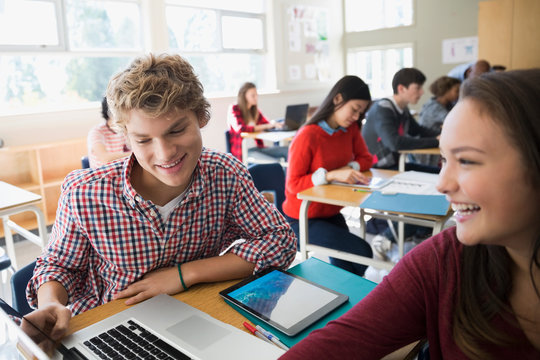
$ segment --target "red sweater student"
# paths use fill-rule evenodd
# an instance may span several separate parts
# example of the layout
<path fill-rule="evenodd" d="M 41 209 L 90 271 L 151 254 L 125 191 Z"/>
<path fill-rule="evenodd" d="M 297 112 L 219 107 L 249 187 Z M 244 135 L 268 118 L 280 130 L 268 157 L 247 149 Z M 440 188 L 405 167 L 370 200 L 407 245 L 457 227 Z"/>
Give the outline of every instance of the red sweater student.
<path fill-rule="evenodd" d="M 230 133 L 230 137 L 231 153 L 240 160 L 242 160 L 242 141 L 241 132 L 255 132 L 282 126 L 274 121 L 269 122 L 258 109 L 258 95 L 254 83 L 246 82 L 239 91 L 236 105 L 232 105 L 229 110 L 227 120 Z M 265 146 L 262 140 L 256 140 L 257 147 L 262 148 Z"/>
<path fill-rule="evenodd" d="M 372 163 L 372 156 L 369 152 L 360 132 L 358 123 L 371 103 L 371 98 L 368 87 L 361 79 L 355 76 L 346 76 L 336 83 L 315 114 L 301 129 L 295 137 L 289 149 L 288 167 L 286 185 L 286 199 L 283 204 L 283 210 L 296 234 L 299 235 L 299 227 L 298 220 L 301 201 L 296 198 L 298 193 L 313 186 L 325 184 L 332 181 L 337 181 L 349 183 L 365 182 L 366 178 L 361 172 L 369 169 Z M 350 233 L 338 206 L 314 203 L 310 206 L 308 214 L 309 238 L 310 243 L 364 256 L 371 257 L 372 251 L 369 245 L 362 239 Z M 363 276 L 366 266 L 337 259 L 331 258 L 330 263 Z"/>

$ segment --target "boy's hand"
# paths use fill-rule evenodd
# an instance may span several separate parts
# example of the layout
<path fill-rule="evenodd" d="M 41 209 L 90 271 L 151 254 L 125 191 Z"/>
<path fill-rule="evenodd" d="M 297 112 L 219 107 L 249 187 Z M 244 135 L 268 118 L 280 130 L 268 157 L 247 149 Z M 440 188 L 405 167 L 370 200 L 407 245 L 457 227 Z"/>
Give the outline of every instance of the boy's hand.
<path fill-rule="evenodd" d="M 176 265 L 175 267 L 163 268 L 152 271 L 144 275 L 142 279 L 130 285 L 125 289 L 114 296 L 114 299 L 130 297 L 125 302 L 126 305 L 132 305 L 160 294 L 167 294 L 171 295 L 181 292 L 183 289 Z"/>
<path fill-rule="evenodd" d="M 31 338 L 48 354 L 52 354 L 55 344 L 50 341 L 40 332 L 34 327 L 36 327 L 55 341 L 60 339 L 66 334 L 71 316 L 71 311 L 66 307 L 58 303 L 49 303 L 35 310 L 24 316 L 21 325 L 22 330 Z"/>

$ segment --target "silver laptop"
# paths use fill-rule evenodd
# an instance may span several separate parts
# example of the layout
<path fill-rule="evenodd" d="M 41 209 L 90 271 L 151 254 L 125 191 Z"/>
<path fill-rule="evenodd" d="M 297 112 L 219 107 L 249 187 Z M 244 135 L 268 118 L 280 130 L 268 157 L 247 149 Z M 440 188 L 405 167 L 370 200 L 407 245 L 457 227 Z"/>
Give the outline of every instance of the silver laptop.
<path fill-rule="evenodd" d="M 39 360 L 60 359 L 95 359 L 114 358 L 115 352 L 126 358 L 143 359 L 150 353 L 157 359 L 276 359 L 285 351 L 250 334 L 218 320 L 205 313 L 167 295 L 158 295 L 79 331 L 63 339 L 61 346 L 50 356 L 46 355 L 36 343 L 44 344 L 43 339 L 36 340 L 36 331 L 29 337 L 28 324 L 25 325 L 26 334 L 6 313 L 5 306 L 1 306 L 0 317 L 4 323 L 17 333 L 16 347 L 19 352 L 26 354 L 26 358 L 34 358 Z"/>

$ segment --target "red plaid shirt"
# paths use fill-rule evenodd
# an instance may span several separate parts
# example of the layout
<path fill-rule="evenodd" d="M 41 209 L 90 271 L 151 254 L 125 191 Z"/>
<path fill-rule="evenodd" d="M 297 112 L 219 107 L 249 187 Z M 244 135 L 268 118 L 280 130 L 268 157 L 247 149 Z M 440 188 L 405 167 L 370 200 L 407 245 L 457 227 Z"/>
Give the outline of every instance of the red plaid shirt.
<path fill-rule="evenodd" d="M 242 160 L 242 141 L 241 132 L 254 132 L 254 126 L 246 124 L 241 111 L 237 104 L 230 107 L 228 117 L 228 124 L 230 132 L 230 138 L 231 152 L 234 156 L 240 160 Z M 266 124 L 270 122 L 263 116 L 260 110 L 258 114 L 258 119 L 256 125 Z M 262 140 L 257 139 L 256 141 L 257 147 L 261 148 L 265 146 Z"/>
<path fill-rule="evenodd" d="M 153 270 L 199 259 L 217 256 L 237 239 L 245 239 L 245 242 L 234 246 L 230 251 L 248 261 L 256 264 L 255 272 L 270 266 L 287 267 L 294 260 L 296 249 L 296 238 L 288 223 L 273 205 L 269 204 L 255 188 L 247 169 L 230 155 L 203 149 L 191 186 L 180 203 L 165 223 L 154 203 L 141 198 L 130 184 L 130 175 L 135 160 L 134 156 L 112 162 L 102 168 L 75 171 L 68 175 L 63 185 L 56 218 L 47 248 L 38 259 L 34 275 L 27 289 L 27 296 L 33 306 L 37 304 L 36 298 L 38 288 L 47 281 L 58 281 L 66 288 L 73 315 L 112 300 L 114 295 Z"/>

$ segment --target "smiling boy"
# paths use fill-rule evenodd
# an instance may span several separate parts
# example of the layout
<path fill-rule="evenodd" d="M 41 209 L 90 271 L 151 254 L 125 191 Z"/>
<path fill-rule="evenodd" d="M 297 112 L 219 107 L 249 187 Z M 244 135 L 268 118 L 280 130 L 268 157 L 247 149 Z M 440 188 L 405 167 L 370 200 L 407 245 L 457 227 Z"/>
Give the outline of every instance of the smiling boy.
<path fill-rule="evenodd" d="M 257 192 L 245 167 L 232 156 L 203 148 L 200 130 L 210 118 L 208 101 L 204 98 L 203 89 L 190 64 L 178 55 L 149 55 L 134 60 L 130 66 L 112 79 L 107 90 L 107 97 L 114 120 L 114 126 L 124 133 L 133 152 L 129 158 L 116 161 L 98 169 L 72 172 L 64 182 L 55 224 L 46 251 L 38 258 L 34 275 L 28 287 L 28 295 L 32 304 L 57 319 L 57 331 L 61 334 L 69 321 L 70 312 L 77 314 L 116 298 L 128 298 L 125 303 L 132 304 L 161 293 L 174 294 L 185 290 L 194 284 L 241 278 L 271 266 L 285 268 L 294 260 L 296 239 L 284 217 Z M 246 241 L 234 245 L 224 254 L 220 256 L 238 238 Z"/>

